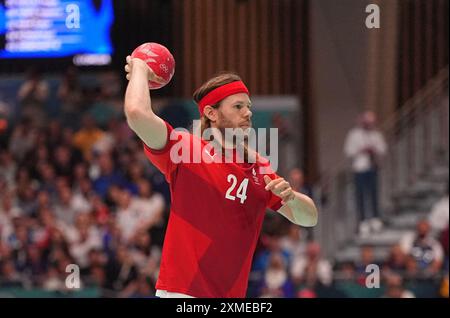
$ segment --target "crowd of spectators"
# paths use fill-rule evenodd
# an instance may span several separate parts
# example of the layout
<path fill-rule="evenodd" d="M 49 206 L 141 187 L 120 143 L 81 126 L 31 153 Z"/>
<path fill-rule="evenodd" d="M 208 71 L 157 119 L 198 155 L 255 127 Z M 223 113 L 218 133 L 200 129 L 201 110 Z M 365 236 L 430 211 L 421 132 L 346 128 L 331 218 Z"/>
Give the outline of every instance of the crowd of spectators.
<path fill-rule="evenodd" d="M 112 74 L 100 76 L 97 85 L 84 87 L 75 68 L 69 68 L 62 77 L 56 92 L 58 111 L 52 114 L 48 113 L 46 105 L 50 97 L 50 87 L 37 71 L 30 71 L 29 75 L 18 89 L 14 119 L 0 131 L 0 289 L 17 288 L 26 290 L 35 289 L 58 293 L 69 293 L 65 282 L 68 264 L 77 264 L 80 269 L 82 288 L 95 287 L 100 297 L 154 297 L 165 228 L 169 213 L 170 193 L 163 177 L 143 154 L 141 142 L 128 127 L 121 108 L 123 93 L 120 80 Z M 361 248 L 361 262 L 336 264 L 322 255 L 320 244 L 314 240 L 313 232 L 291 224 L 281 216 L 268 212 L 254 258 L 248 289 L 249 297 L 354 297 L 348 286 L 365 286 L 366 265 L 380 262 L 373 257 L 372 247 L 368 246 Z M 383 268 L 382 283 L 384 287 L 378 297 L 420 297 L 406 287 L 421 279 L 440 278 L 427 295 L 448 297 L 448 195 L 445 203 L 439 202 L 430 213 L 430 221 L 424 220 L 417 225 L 417 231 L 392 248 L 388 259 L 379 264 Z M 301 169 L 295 168 L 290 171 L 288 177 L 294 189 L 313 196 L 312 188 L 305 184 Z M 442 221 L 446 209 L 447 220 Z"/>

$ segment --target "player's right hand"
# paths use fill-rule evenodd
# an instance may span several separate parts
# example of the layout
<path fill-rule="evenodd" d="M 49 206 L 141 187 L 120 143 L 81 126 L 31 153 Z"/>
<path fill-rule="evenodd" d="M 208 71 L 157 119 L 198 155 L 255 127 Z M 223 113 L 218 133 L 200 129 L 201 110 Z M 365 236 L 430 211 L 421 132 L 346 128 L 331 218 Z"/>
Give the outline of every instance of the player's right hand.
<path fill-rule="evenodd" d="M 133 72 L 139 69 L 145 72 L 149 81 L 152 81 L 158 83 L 164 83 L 164 80 L 155 74 L 153 70 L 142 60 L 138 58 L 132 58 L 129 54 L 126 58 L 126 64 L 124 68 L 126 73 L 126 77 L 129 81 Z"/>

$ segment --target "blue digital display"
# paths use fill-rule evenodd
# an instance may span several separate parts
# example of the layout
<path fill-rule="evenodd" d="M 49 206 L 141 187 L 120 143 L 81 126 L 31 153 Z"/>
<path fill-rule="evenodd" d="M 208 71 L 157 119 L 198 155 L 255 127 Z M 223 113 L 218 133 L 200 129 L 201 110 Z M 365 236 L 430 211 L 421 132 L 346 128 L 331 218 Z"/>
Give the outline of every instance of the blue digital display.
<path fill-rule="evenodd" d="M 95 1 L 100 4 L 96 7 L 93 0 L 5 0 L 0 2 L 0 58 L 38 58 L 69 57 L 77 54 L 100 55 L 110 55 L 113 50 L 110 37 L 110 30 L 114 17 L 112 0 Z"/>

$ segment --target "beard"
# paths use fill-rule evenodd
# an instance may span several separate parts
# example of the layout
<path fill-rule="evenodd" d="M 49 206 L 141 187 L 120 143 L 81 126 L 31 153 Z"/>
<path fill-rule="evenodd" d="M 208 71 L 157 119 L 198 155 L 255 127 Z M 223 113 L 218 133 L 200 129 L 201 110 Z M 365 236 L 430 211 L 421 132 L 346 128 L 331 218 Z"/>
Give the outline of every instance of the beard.
<path fill-rule="evenodd" d="M 225 132 L 225 129 L 228 128 L 236 128 L 232 121 L 227 118 L 223 115 L 222 111 L 219 110 L 218 115 L 217 127 L 224 136 Z"/>

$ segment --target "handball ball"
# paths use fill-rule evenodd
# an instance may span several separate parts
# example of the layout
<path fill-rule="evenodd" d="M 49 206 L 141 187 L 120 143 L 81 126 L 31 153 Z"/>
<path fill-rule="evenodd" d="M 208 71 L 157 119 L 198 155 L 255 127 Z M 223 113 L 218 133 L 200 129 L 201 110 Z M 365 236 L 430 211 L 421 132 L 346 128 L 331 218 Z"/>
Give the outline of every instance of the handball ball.
<path fill-rule="evenodd" d="M 175 71 L 175 62 L 174 58 L 168 49 L 164 46 L 160 44 L 151 42 L 149 43 L 145 43 L 141 45 L 134 50 L 131 55 L 134 58 L 138 58 L 146 62 L 146 63 L 153 71 L 156 75 L 163 79 L 163 83 L 157 83 L 153 81 L 149 81 L 149 89 L 153 89 L 153 90 L 161 88 L 168 84 L 173 76 Z"/>

